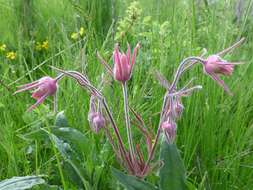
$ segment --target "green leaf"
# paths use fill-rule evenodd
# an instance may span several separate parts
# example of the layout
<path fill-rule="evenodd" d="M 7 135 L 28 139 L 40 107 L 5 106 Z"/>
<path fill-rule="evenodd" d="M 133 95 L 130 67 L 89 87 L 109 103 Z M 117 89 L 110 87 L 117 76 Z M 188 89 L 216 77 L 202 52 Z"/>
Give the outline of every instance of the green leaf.
<path fill-rule="evenodd" d="M 55 126 L 62 127 L 68 127 L 68 122 L 64 114 L 64 111 L 59 112 L 56 116 L 55 122 Z"/>
<path fill-rule="evenodd" d="M 45 183 L 44 179 L 38 176 L 24 176 L 22 177 L 15 177 L 1 181 L 0 184 L 0 190 L 23 190 L 28 189 L 36 185 Z"/>
<path fill-rule="evenodd" d="M 117 179 L 126 189 L 131 190 L 159 190 L 156 187 L 149 183 L 134 176 L 127 175 L 120 171 L 114 168 L 112 168 L 112 172 L 113 176 L 117 178 Z"/>
<path fill-rule="evenodd" d="M 81 164 L 81 162 L 76 158 L 77 156 L 73 150 L 72 150 L 70 145 L 66 143 L 65 143 L 55 135 L 51 133 L 48 133 L 49 136 L 55 146 L 61 154 L 62 156 L 70 165 L 79 177 L 85 187 L 89 186 L 90 184 L 91 179 L 90 178 L 87 171 L 85 169 Z"/>
<path fill-rule="evenodd" d="M 18 135 L 19 137 L 25 140 L 31 140 L 29 141 L 36 140 L 44 140 L 49 137 L 48 136 L 45 132 L 46 131 L 41 130 L 41 128 L 37 129 L 36 129 L 30 132 L 20 135 Z"/>
<path fill-rule="evenodd" d="M 160 179 L 160 186 L 161 190 L 182 190 L 187 189 L 186 184 L 185 169 L 180 155 L 175 144 L 169 144 L 164 140 L 162 143 L 160 155 L 160 160 L 162 160 L 164 164 L 159 173 Z"/>
<path fill-rule="evenodd" d="M 89 144 L 87 139 L 84 134 L 77 130 L 73 128 L 67 127 L 52 127 L 48 130 L 50 130 L 49 134 L 51 133 L 55 135 L 60 139 L 65 141 L 73 147 L 80 155 L 83 154 L 89 154 L 90 151 L 89 146 L 86 146 Z M 30 132 L 23 135 L 19 135 L 22 139 L 29 140 L 44 140 L 48 139 L 48 135 L 45 129 L 46 128 L 40 128 Z"/>
<path fill-rule="evenodd" d="M 67 142 L 80 154 L 85 154 L 83 153 L 89 154 L 90 150 L 89 147 L 89 143 L 85 135 L 76 129 L 68 127 L 63 127 L 59 128 L 55 127 L 51 129 L 51 133 L 52 133 L 62 140 L 66 141 Z"/>

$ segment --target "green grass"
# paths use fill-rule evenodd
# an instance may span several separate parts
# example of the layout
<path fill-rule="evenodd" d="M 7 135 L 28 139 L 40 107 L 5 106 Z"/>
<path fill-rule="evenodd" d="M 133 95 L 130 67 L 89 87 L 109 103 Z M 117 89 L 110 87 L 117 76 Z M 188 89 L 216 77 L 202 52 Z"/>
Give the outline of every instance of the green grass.
<path fill-rule="evenodd" d="M 170 82 L 177 66 L 182 59 L 192 55 L 200 55 L 202 48 L 206 48 L 209 55 L 225 48 L 243 36 L 247 41 L 230 55 L 225 56 L 226 60 L 245 61 L 245 65 L 236 67 L 233 77 L 225 79 L 235 96 L 229 96 L 207 76 L 202 74 L 202 69 L 200 65 L 186 74 L 180 84 L 196 76 L 195 84 L 203 84 L 202 90 L 183 100 L 185 108 L 182 118 L 178 124 L 177 139 L 176 143 L 181 151 L 188 174 L 188 179 L 200 189 L 253 189 L 253 142 L 252 138 L 253 130 L 252 120 L 253 116 L 252 74 L 253 70 L 252 64 L 253 22 L 250 11 L 252 7 L 252 1 L 246 2 L 246 8 L 240 22 L 235 22 L 235 1 L 221 1 L 208 5 L 202 1 L 198 4 L 193 0 L 140 0 L 141 15 L 134 23 L 123 38 L 118 40 L 124 50 L 127 41 L 133 46 L 140 40 L 142 47 L 138 56 L 133 76 L 129 84 L 130 95 L 129 100 L 132 107 L 142 115 L 146 123 L 154 132 L 158 124 L 158 114 L 160 110 L 165 90 L 161 88 L 153 76 L 154 70 L 159 70 Z M 5 43 L 9 49 L 17 52 L 17 58 L 12 61 L 6 59 L 4 53 L 0 53 L 0 78 L 5 84 L 9 84 L 10 92 L 0 85 L 0 179 L 33 174 L 43 174 L 48 175 L 49 184 L 62 185 L 64 180 L 66 189 L 76 189 L 75 184 L 65 177 L 61 179 L 58 169 L 62 167 L 60 163 L 62 159 L 60 155 L 52 149 L 52 144 L 37 140 L 30 142 L 25 141 L 19 136 L 30 131 L 39 120 L 45 120 L 44 125 L 49 126 L 48 115 L 53 103 L 49 100 L 32 113 L 25 113 L 26 108 L 33 102 L 27 93 L 12 96 L 16 86 L 37 79 L 44 75 L 57 75 L 47 66 L 52 65 L 60 68 L 76 70 L 86 73 L 94 84 L 99 85 L 100 75 L 104 70 L 96 58 L 95 50 L 99 50 L 108 61 L 116 41 L 113 38 L 119 21 L 126 17 L 125 11 L 131 1 L 116 1 L 113 14 L 112 0 L 100 0 L 70 1 L 56 0 L 50 1 L 0 0 L 0 44 Z M 87 117 L 89 102 L 88 94 L 68 78 L 60 82 L 59 99 L 59 110 L 64 110 L 69 122 L 70 126 L 84 132 L 89 140 L 90 154 L 84 156 L 86 161 L 85 165 L 90 171 L 95 166 L 101 169 L 102 175 L 99 189 L 120 189 L 119 185 L 115 179 L 111 179 L 109 165 L 119 166 L 115 160 L 103 134 L 96 135 L 91 132 L 88 124 Z M 123 114 L 118 111 L 123 105 L 120 86 L 115 82 L 105 87 L 105 94 L 121 128 L 121 134 L 125 133 L 124 125 L 119 123 L 123 118 Z M 49 40 L 49 50 L 40 52 L 34 49 L 34 42 L 45 40 Z M 77 32 L 82 25 L 85 29 L 85 38 L 75 41 L 70 38 L 72 32 Z M 117 20 L 116 27 L 112 25 L 113 18 Z M 156 180 L 154 173 L 149 180 Z M 138 134 L 134 132 L 135 140 L 139 138 Z"/>

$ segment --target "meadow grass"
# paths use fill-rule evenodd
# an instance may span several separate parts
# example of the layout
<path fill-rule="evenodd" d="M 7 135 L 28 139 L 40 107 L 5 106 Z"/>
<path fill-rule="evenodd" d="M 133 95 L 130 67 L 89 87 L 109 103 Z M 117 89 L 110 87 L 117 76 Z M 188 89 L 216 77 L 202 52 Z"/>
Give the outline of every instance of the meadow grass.
<path fill-rule="evenodd" d="M 145 120 L 150 129 L 155 132 L 159 119 L 159 113 L 165 91 L 158 83 L 154 76 L 154 72 L 158 69 L 170 82 L 177 66 L 182 59 L 192 55 L 199 55 L 204 47 L 209 54 L 220 51 L 242 37 L 246 37 L 246 42 L 231 54 L 226 56 L 225 59 L 245 62 L 246 64 L 236 68 L 232 78 L 225 79 L 235 96 L 229 96 L 213 81 L 207 76 L 202 74 L 202 67 L 198 66 L 184 76 L 182 83 L 196 76 L 195 84 L 202 84 L 204 89 L 183 100 L 185 110 L 178 126 L 176 143 L 181 152 L 187 171 L 187 177 L 199 189 L 253 189 L 253 130 L 252 123 L 253 109 L 252 82 L 253 22 L 250 11 L 252 7 L 252 1 L 247 1 L 245 9 L 240 20 L 236 22 L 235 11 L 235 1 L 218 1 L 208 4 L 212 1 L 174 0 L 139 0 L 139 5 L 142 10 L 139 17 L 132 25 L 124 37 L 118 40 L 123 50 L 127 41 L 133 46 L 139 41 L 142 45 L 136 64 L 133 77 L 129 83 L 129 103 Z M 30 1 L 0 0 L 0 44 L 5 43 L 9 49 L 17 52 L 16 60 L 6 60 L 4 53 L 0 52 L 0 80 L 10 88 L 0 87 L 0 179 L 33 174 L 47 174 L 50 184 L 62 185 L 67 189 L 75 189 L 73 183 L 63 175 L 61 178 L 59 172 L 64 170 L 61 165 L 61 156 L 52 149 L 52 144 L 45 144 L 39 140 L 29 142 L 24 140 L 19 136 L 30 131 L 35 124 L 42 120 L 44 124 L 49 126 L 48 117 L 52 108 L 50 100 L 31 113 L 25 113 L 26 108 L 33 103 L 28 94 L 12 95 L 16 86 L 39 78 L 44 75 L 54 76 L 58 74 L 47 66 L 51 65 L 65 69 L 78 70 L 87 74 L 90 80 L 97 85 L 101 79 L 100 75 L 105 71 L 96 58 L 96 50 L 100 51 L 108 61 L 114 46 L 118 22 L 127 16 L 125 11 L 131 1 L 126 0 L 122 1 L 105 0 L 67 1 L 60 0 Z M 119 184 L 110 177 L 110 168 L 108 164 L 117 165 L 111 149 L 102 134 L 96 135 L 91 132 L 87 119 L 89 100 L 87 93 L 77 86 L 74 81 L 65 78 L 60 84 L 60 89 L 58 93 L 58 110 L 64 110 L 70 126 L 79 130 L 86 134 L 89 140 L 90 154 L 84 156 L 86 161 L 85 166 L 91 170 L 95 164 L 100 172 L 100 180 L 98 189 L 120 189 Z M 115 82 L 109 81 L 110 85 L 106 86 L 104 92 L 118 122 L 122 121 L 123 113 L 118 112 L 119 108 L 123 108 L 123 103 L 120 86 Z M 35 46 L 36 42 L 48 40 L 49 46 L 48 50 L 42 51 L 36 51 Z M 80 26 L 85 28 L 85 36 L 76 40 L 71 39 L 71 32 L 79 32 Z M 122 122 L 120 130 L 123 135 L 125 131 Z M 139 139 L 138 133 L 134 133 L 134 139 Z M 155 180 L 155 173 L 149 179 Z"/>

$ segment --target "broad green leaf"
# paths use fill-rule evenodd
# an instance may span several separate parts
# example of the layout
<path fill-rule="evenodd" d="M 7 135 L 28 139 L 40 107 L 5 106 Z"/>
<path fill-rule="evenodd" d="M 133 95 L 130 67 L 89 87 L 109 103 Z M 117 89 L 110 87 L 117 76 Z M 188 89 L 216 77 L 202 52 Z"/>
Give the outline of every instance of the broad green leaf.
<path fill-rule="evenodd" d="M 181 157 L 175 144 L 169 144 L 164 140 L 161 145 L 160 160 L 162 160 L 164 164 L 159 173 L 160 179 L 160 189 L 163 190 L 183 190 L 187 189 L 186 184 L 185 169 Z"/>
<path fill-rule="evenodd" d="M 84 134 L 77 130 L 73 128 L 67 127 L 51 127 L 50 130 L 49 134 L 51 133 L 55 135 L 60 139 L 66 142 L 72 146 L 80 155 L 85 153 L 88 154 L 89 152 L 88 140 L 87 139 Z M 48 135 L 46 131 L 44 128 L 40 128 L 20 136 L 22 138 L 26 140 L 44 140 L 48 139 Z"/>
<path fill-rule="evenodd" d="M 41 128 L 34 130 L 25 134 L 19 135 L 18 136 L 25 140 L 44 140 L 49 137 L 48 136 L 45 132 L 46 131 L 41 130 Z"/>
<path fill-rule="evenodd" d="M 64 114 L 64 111 L 59 112 L 56 116 L 55 122 L 55 126 L 62 127 L 68 127 L 68 122 Z"/>
<path fill-rule="evenodd" d="M 21 177 L 15 177 L 1 181 L 0 184 L 0 190 L 23 190 L 31 188 L 36 185 L 42 184 L 45 183 L 44 179 L 38 176 L 25 176 Z"/>
<path fill-rule="evenodd" d="M 128 190 L 159 190 L 156 187 L 149 183 L 145 181 L 134 176 L 127 175 L 120 171 L 114 168 L 112 168 L 112 173 L 114 177 L 116 177 L 119 182 Z"/>
<path fill-rule="evenodd" d="M 55 135 L 51 133 L 52 134 L 48 133 L 48 134 L 50 137 L 55 146 L 61 154 L 64 159 L 71 165 L 73 169 L 79 177 L 85 187 L 89 187 L 90 183 L 90 178 L 87 171 L 85 169 L 81 164 L 79 160 L 76 158 L 77 156 L 69 144 L 65 143 Z"/>
<path fill-rule="evenodd" d="M 86 153 L 88 154 L 89 152 L 89 144 L 87 139 L 84 134 L 79 131 L 76 129 L 68 127 L 63 127 L 59 128 L 55 127 L 51 129 L 51 133 L 52 133 L 62 140 L 63 140 L 69 143 L 79 154 Z"/>

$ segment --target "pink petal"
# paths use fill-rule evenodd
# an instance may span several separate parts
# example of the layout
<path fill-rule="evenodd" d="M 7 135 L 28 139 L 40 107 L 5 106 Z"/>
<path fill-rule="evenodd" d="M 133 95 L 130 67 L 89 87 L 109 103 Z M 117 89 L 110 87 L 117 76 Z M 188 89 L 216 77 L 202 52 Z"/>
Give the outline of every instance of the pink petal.
<path fill-rule="evenodd" d="M 138 42 L 136 46 L 134 49 L 133 55 L 132 58 L 132 65 L 136 64 L 135 63 L 136 55 L 137 55 L 137 51 L 140 47 L 140 45 Z"/>
<path fill-rule="evenodd" d="M 118 44 L 117 43 L 114 51 L 114 62 L 115 66 L 114 64 L 115 70 L 115 72 L 120 72 L 118 73 L 120 77 L 122 74 L 122 70 L 120 62 L 121 53 L 120 55 Z"/>
<path fill-rule="evenodd" d="M 30 90 L 36 88 L 40 85 L 37 81 L 36 83 L 29 85 L 28 83 L 26 87 L 21 86 L 24 87 L 20 89 L 15 92 L 14 91 L 14 95 L 21 92 L 28 90 Z"/>
<path fill-rule="evenodd" d="M 28 87 L 35 84 L 39 82 L 39 80 L 36 80 L 36 81 L 26 84 L 19 86 L 16 87 L 19 88 L 20 88 L 20 89 Z"/>
<path fill-rule="evenodd" d="M 216 64 L 229 65 L 241 65 L 246 63 L 244 62 L 220 62 Z"/>
<path fill-rule="evenodd" d="M 38 99 L 36 103 L 29 108 L 28 109 L 27 111 L 30 112 L 31 111 L 35 108 L 42 103 L 43 103 L 43 102 L 46 98 L 48 95 L 48 93 L 44 94 L 41 98 Z"/>
<path fill-rule="evenodd" d="M 37 89 L 37 90 L 33 92 L 31 97 L 37 100 L 41 98 L 45 93 L 47 93 L 45 90 L 41 89 Z"/>

